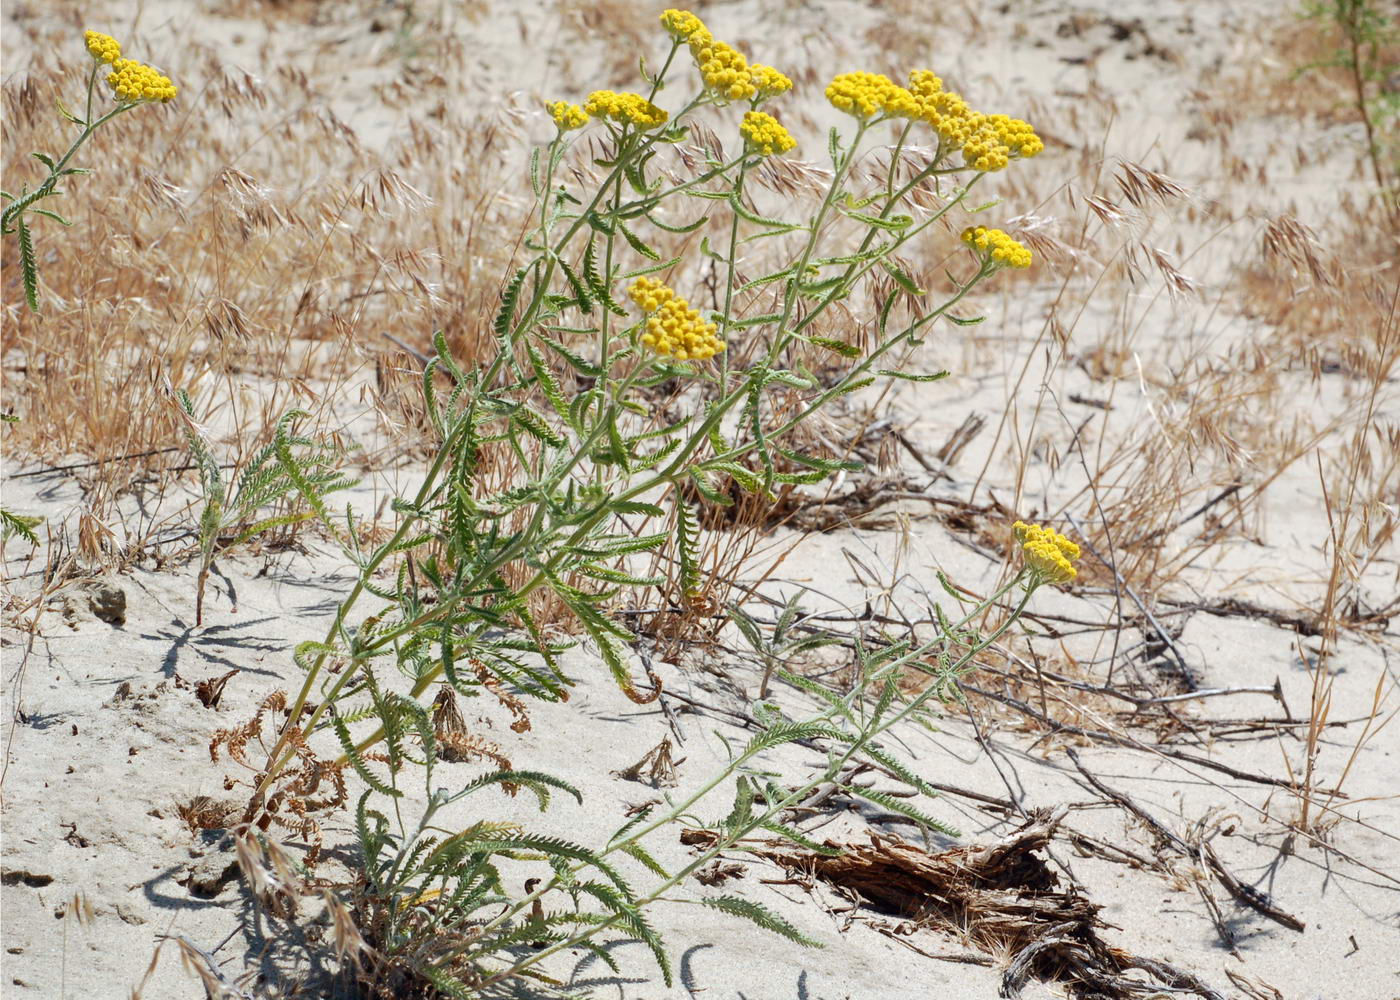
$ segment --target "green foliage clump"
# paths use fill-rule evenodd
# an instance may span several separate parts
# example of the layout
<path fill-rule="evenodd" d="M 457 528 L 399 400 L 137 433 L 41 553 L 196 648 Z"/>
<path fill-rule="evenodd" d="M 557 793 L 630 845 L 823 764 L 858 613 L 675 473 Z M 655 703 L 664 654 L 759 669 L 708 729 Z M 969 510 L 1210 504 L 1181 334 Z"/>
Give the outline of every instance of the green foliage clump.
<path fill-rule="evenodd" d="M 646 913 L 702 866 L 758 833 L 820 852 L 785 816 L 822 783 L 936 830 L 944 824 L 905 797 L 851 783 L 850 774 L 868 764 L 926 797 L 935 791 L 882 740 L 895 725 L 925 716 L 977 654 L 1009 629 L 1047 575 L 1028 568 L 922 644 L 909 639 L 852 645 L 854 683 L 839 694 L 783 668 L 782 659 L 820 643 L 797 633 L 798 608 L 790 603 L 772 636 L 739 610 L 735 621 L 764 659 L 765 679 L 753 713 L 761 728 L 693 792 L 634 816 L 601 845 L 587 846 L 482 817 L 458 830 L 445 823 L 445 807 L 489 788 L 535 793 L 542 809 L 555 791 L 579 796 L 569 781 L 505 765 L 454 790 L 433 785 L 455 735 L 444 729 L 444 703 L 489 692 L 506 705 L 567 699 L 570 681 L 532 608 L 544 594 L 576 621 L 623 694 L 641 704 L 659 695 L 634 684 L 629 652 L 640 637 L 610 610 L 627 589 L 663 586 L 683 598 L 703 590 L 700 523 L 687 496 L 728 505 L 735 490 L 772 499 L 779 484 L 814 484 L 857 465 L 804 447 L 796 431 L 835 402 L 879 380 L 935 381 L 947 373 L 906 371 L 898 353 L 922 343 L 936 321 L 974 323 L 952 312 L 975 286 L 1007 267 L 1028 267 L 1031 253 L 1003 231 L 974 226 L 938 305 L 899 261 L 923 233 L 937 233 L 983 177 L 1042 148 L 1026 122 L 974 112 L 927 70 L 911 74 L 911 91 L 871 74 L 846 74 L 831 101 L 855 120 L 827 136 L 830 177 L 812 214 L 788 219 L 759 212 L 746 186 L 765 159 L 791 151 L 795 141 L 775 119 L 749 117 L 792 83 L 713 38 L 693 15 L 666 12 L 671 48 L 644 95 L 596 91 L 582 105 L 550 104 L 557 135 L 529 163 L 536 208 L 521 262 L 504 280 L 489 350 L 465 365 L 439 333 L 421 385 L 436 450 L 417 490 L 394 501 L 395 531 L 369 548 L 350 511 L 340 525 L 327 495 L 344 484 L 310 442 L 291 439 L 284 424 L 230 499 L 201 438 L 191 436 L 208 500 L 200 528 L 206 567 L 222 532 L 271 500 L 294 491 L 355 568 L 355 580 L 324 637 L 296 649 L 305 677 L 257 780 L 243 820 L 265 826 L 307 741 L 332 733 L 343 753 L 330 769 L 353 768 L 367 787 L 355 812 L 363 873 L 349 900 L 375 956 L 363 975 L 381 994 L 470 997 L 510 979 L 546 981 L 540 965 L 562 949 L 586 948 L 613 967 L 600 934 L 645 941 L 670 984 L 671 960 Z M 699 108 L 747 104 L 730 156 L 710 143 L 688 180 L 658 166 L 667 149 L 691 141 Z M 655 834 L 682 822 L 708 830 L 699 855 L 676 868 L 659 863 Z M 702 902 L 807 945 L 813 942 L 759 902 L 718 895 Z M 869 344 L 823 336 L 817 324 L 854 300 L 871 305 Z M 894 128 L 888 174 L 871 185 L 854 168 L 878 128 Z M 688 47 L 700 76 L 674 111 L 657 105 L 680 51 Z M 773 675 L 817 700 L 814 714 L 795 720 L 764 699 Z M 773 752 L 794 743 L 825 756 L 821 768 L 781 779 Z M 1019 586 L 1021 600 L 996 630 L 982 636 L 972 624 Z M 506 862 L 540 866 L 523 895 L 510 892 L 501 875 Z M 678 293 L 703 270 L 718 277 L 707 309 Z M 579 190 L 568 158 L 587 148 L 602 179 Z M 658 244 L 709 227 L 691 256 L 666 259 Z M 417 814 L 405 805 L 405 785 L 422 778 L 428 805 Z M 670 556 L 670 579 L 637 568 L 652 555 Z M 745 273 L 757 247 L 777 263 L 764 274 Z M 721 794 L 732 804 L 709 823 L 696 814 Z M 899 683 L 912 670 L 933 675 L 915 694 Z M 252 519 L 240 536 L 271 523 Z M 662 392 L 680 407 L 657 407 Z"/>

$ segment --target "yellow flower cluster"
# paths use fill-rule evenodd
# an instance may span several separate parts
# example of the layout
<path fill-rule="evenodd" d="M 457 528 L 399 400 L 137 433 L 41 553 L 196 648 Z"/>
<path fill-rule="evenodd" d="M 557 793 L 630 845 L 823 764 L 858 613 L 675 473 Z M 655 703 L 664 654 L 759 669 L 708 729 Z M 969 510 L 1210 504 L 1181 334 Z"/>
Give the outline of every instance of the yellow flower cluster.
<path fill-rule="evenodd" d="M 1032 255 L 1030 250 L 1000 229 L 977 226 L 966 229 L 961 235 L 962 241 L 992 261 L 1002 266 L 1021 269 L 1029 267 L 1032 261 Z"/>
<path fill-rule="evenodd" d="M 791 79 L 781 72 L 771 67 L 761 64 L 753 64 L 748 68 L 752 80 L 757 89 L 756 101 L 760 103 L 770 98 L 791 90 L 793 85 Z"/>
<path fill-rule="evenodd" d="M 675 41 L 688 43 L 692 56 L 708 90 L 720 101 L 749 99 L 759 103 L 791 89 L 792 81 L 780 71 L 761 64 L 749 64 L 743 54 L 726 43 L 715 39 L 703 22 L 690 11 L 667 8 L 660 17 L 663 26 Z"/>
<path fill-rule="evenodd" d="M 544 107 L 561 131 L 568 131 L 581 128 L 586 125 L 589 119 L 588 113 L 578 105 L 563 101 L 545 102 Z"/>
<path fill-rule="evenodd" d="M 649 314 L 640 342 L 659 354 L 671 356 L 679 360 L 705 360 L 724 350 L 725 344 L 718 338 L 716 325 L 707 322 L 670 288 L 660 281 L 644 276 L 639 278 L 629 287 L 628 294 L 639 307 Z"/>
<path fill-rule="evenodd" d="M 758 95 L 758 87 L 745 57 L 730 45 L 716 39 L 703 27 L 690 35 L 688 40 L 693 58 L 708 90 L 722 100 L 752 99 Z"/>
<path fill-rule="evenodd" d="M 787 152 L 796 146 L 796 141 L 778 120 L 766 113 L 759 111 L 748 111 L 740 125 L 740 131 L 750 149 L 766 157 Z"/>
<path fill-rule="evenodd" d="M 116 39 L 109 35 L 88 29 L 85 33 L 85 41 L 87 49 L 97 62 L 111 64 L 119 58 L 121 53 L 120 46 Z"/>
<path fill-rule="evenodd" d="M 979 170 L 995 170 L 1004 169 L 1012 157 L 1032 157 L 1043 150 L 1043 143 L 1027 122 L 1000 114 L 980 116 L 979 127 L 971 140 L 962 146 L 965 164 Z"/>
<path fill-rule="evenodd" d="M 851 72 L 837 75 L 826 88 L 826 96 L 832 105 L 859 118 L 867 118 L 880 113 L 895 117 L 917 117 L 920 108 L 912 93 L 883 75 L 864 72 Z"/>
<path fill-rule="evenodd" d="M 632 125 L 644 131 L 659 127 L 668 120 L 668 113 L 636 93 L 625 92 L 619 93 L 608 90 L 599 90 L 590 94 L 583 110 L 592 117 L 611 120 L 619 124 Z"/>
<path fill-rule="evenodd" d="M 152 67 L 132 59 L 118 59 L 112 64 L 113 70 L 106 79 L 120 100 L 130 102 L 155 101 L 168 102 L 176 96 L 177 90 L 170 79 Z"/>
<path fill-rule="evenodd" d="M 943 89 L 941 79 L 929 70 L 916 70 L 910 74 L 910 90 L 919 108 L 914 116 L 928 123 L 936 130 L 947 145 L 962 150 L 965 165 L 981 171 L 1003 170 L 1012 158 L 1031 157 L 1043 151 L 1043 144 L 1030 125 L 1022 120 L 999 114 L 988 115 L 973 111 L 960 95 Z"/>
<path fill-rule="evenodd" d="M 1066 583 L 1076 578 L 1077 572 L 1072 562 L 1080 557 L 1079 546 L 1053 529 L 1017 521 L 1013 528 L 1016 539 L 1021 545 L 1027 566 L 1053 583 Z"/>
<path fill-rule="evenodd" d="M 703 22 L 695 15 L 689 11 L 674 9 L 667 9 L 661 15 L 660 19 L 667 32 L 678 42 L 684 42 L 697 32 L 706 32 L 706 28 Z"/>

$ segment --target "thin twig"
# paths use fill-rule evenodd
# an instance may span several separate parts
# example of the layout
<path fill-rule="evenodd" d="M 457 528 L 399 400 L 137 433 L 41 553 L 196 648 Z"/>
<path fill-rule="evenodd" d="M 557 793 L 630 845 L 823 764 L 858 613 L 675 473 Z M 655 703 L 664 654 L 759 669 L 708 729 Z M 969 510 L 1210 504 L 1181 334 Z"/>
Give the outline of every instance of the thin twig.
<path fill-rule="evenodd" d="M 38 476 L 93 467 L 184 450 L 178 447 L 170 447 L 110 457 L 101 459 L 48 467 L 40 469 L 17 473 L 8 476 L 10 480 Z"/>
<path fill-rule="evenodd" d="M 1302 921 L 1278 907 L 1266 893 L 1240 882 L 1225 866 L 1208 842 L 1202 840 L 1198 850 L 1159 821 L 1124 793 L 1109 787 L 1086 768 L 1073 748 L 1066 748 L 1066 753 L 1079 771 L 1096 790 L 1140 819 L 1162 839 L 1188 858 L 1198 858 L 1210 868 L 1222 884 L 1238 901 L 1288 928 L 1302 932 L 1306 926 Z"/>

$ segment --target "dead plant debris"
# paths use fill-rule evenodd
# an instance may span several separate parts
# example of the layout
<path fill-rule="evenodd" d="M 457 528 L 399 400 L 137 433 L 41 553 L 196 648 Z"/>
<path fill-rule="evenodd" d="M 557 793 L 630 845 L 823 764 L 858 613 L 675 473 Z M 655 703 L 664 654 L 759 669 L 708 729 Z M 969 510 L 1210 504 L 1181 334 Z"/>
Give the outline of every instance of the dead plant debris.
<path fill-rule="evenodd" d="M 1030 978 L 1066 985 L 1081 1000 L 1125 1000 L 1142 995 L 1143 981 L 1128 975 L 1133 970 L 1147 973 L 1167 989 L 1192 993 L 1208 1000 L 1224 1000 L 1221 995 L 1189 972 L 1108 944 L 1100 933 L 1111 926 L 1099 918 L 1100 904 L 1090 901 L 1083 887 L 1054 872 L 1036 852 L 1045 850 L 1069 809 L 1034 811 L 1027 822 L 991 845 L 953 848 L 936 854 L 896 837 L 871 833 L 869 843 L 825 843 L 841 853 L 831 856 L 793 848 L 784 841 L 770 840 L 763 846 L 745 844 L 750 853 L 770 860 L 795 873 L 809 873 L 840 892 L 854 893 L 872 909 L 930 927 L 952 931 L 986 954 L 1011 956 L 1002 978 L 1000 996 L 1016 997 Z M 682 843 L 712 847 L 715 835 L 698 829 L 682 831 Z"/>

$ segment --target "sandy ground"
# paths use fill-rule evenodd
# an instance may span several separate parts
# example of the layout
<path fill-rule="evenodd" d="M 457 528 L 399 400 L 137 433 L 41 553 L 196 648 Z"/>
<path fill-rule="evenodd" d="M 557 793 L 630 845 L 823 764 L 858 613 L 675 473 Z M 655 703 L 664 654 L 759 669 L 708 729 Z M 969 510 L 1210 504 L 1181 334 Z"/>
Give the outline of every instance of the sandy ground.
<path fill-rule="evenodd" d="M 1319 547 L 1327 527 L 1314 472 L 1305 464 L 1284 474 L 1262 506 L 1254 538 L 1227 538 L 1163 596 L 1187 606 L 1165 606 L 1193 689 L 1272 688 L 1180 702 L 1181 727 L 1142 726 L 1113 699 L 1092 693 L 1051 713 L 1082 728 L 1122 735 L 1118 746 L 1044 728 L 986 698 L 949 714 L 938 729 L 898 734 L 922 776 L 952 789 L 929 807 L 962 836 L 927 840 L 931 849 L 998 839 L 1036 809 L 1069 806 L 1051 861 L 1101 906 L 1110 944 L 1191 971 L 1225 997 L 1400 998 L 1400 800 L 1400 728 L 1366 729 L 1380 688 L 1382 721 L 1396 708 L 1396 628 L 1344 636 L 1330 662 L 1337 681 L 1320 759 L 1325 787 L 1344 780 L 1323 845 L 1290 832 L 1311 681 L 1300 655 L 1317 641 L 1262 615 L 1228 614 L 1220 599 L 1241 598 L 1284 616 L 1316 608 L 1325 574 Z M 224 780 L 244 773 L 206 750 L 213 732 L 248 718 L 268 692 L 298 683 L 291 647 L 321 633 L 351 577 L 311 538 L 304 549 L 221 558 L 202 627 L 194 627 L 192 568 L 142 569 L 59 593 L 31 631 L 6 627 L 1 648 L 7 713 L 3 793 L 3 992 L 19 997 L 122 996 L 138 983 L 166 934 L 194 941 L 252 996 L 288 996 L 317 970 L 256 911 L 215 831 L 193 836 L 175 810 L 198 794 L 235 801 Z M 1270 165 L 1272 183 L 1232 187 L 1229 225 L 1203 210 L 1226 196 L 1221 149 L 1193 135 L 1196 119 L 1226 103 L 1197 89 L 1249 55 L 1273 3 L 1128 3 L 1016 3 L 957 12 L 998 44 L 987 52 L 941 35 L 928 62 L 987 102 L 1029 92 L 1061 122 L 1090 89 L 1116 94 L 1116 117 L 1092 134 L 1056 136 L 1043 167 L 1070 176 L 1072 160 L 1089 146 L 1156 162 L 1193 190 L 1192 203 L 1159 238 L 1212 294 L 1147 326 L 1137 342 L 1149 371 L 1174 372 L 1173 360 L 1229 350 L 1268 333 L 1220 302 L 1263 212 L 1287 209 L 1322 227 L 1337 196 L 1335 162 L 1293 163 L 1274 148 L 1280 124 L 1266 115 L 1238 124 L 1237 149 Z M 667 991 L 641 944 L 616 947 L 622 978 L 582 952 L 550 966 L 549 973 L 597 997 L 831 1000 L 996 996 L 1005 956 L 975 954 L 950 929 L 913 928 L 818 885 L 804 889 L 775 864 L 735 856 L 748 870 L 723 888 L 770 905 L 825 947 L 811 951 L 691 905 L 663 904 L 654 918 L 676 954 L 678 985 Z M 535 729 L 515 737 L 498 709 L 468 705 L 468 720 L 506 742 L 515 765 L 570 775 L 586 796 L 541 815 L 502 797 L 492 808 L 586 843 L 606 838 L 629 806 L 660 794 L 616 775 L 667 734 L 677 741 L 679 793 L 705 780 L 738 730 L 722 712 L 745 711 L 759 677 L 754 665 L 731 655 L 719 669 L 658 663 L 677 721 L 624 699 L 585 649 L 567 660 L 578 683 L 570 704 L 534 706 Z M 745 568 L 754 579 L 790 544 L 798 543 L 761 590 L 774 599 L 801 589 L 808 611 L 924 615 L 937 569 L 974 591 L 996 583 L 1000 556 L 931 516 L 930 504 L 907 500 L 842 530 L 805 536 L 779 529 Z M 392 28 L 396 9 L 352 13 L 311 5 L 290 11 L 286 25 L 169 2 L 142 6 L 139 23 L 148 45 L 218 37 L 230 62 L 267 65 L 278 52 L 327 82 L 327 103 L 369 143 L 393 149 L 413 112 L 376 100 L 385 46 L 415 44 Z M 627 7 L 591 18 L 580 4 L 493 6 L 449 17 L 455 43 L 447 85 L 487 98 L 572 96 L 627 79 L 609 41 Z M 1054 288 L 1025 285 L 1017 295 L 987 298 L 988 324 L 935 345 L 933 363 L 958 368 L 950 381 L 906 390 L 883 402 L 911 438 L 936 448 L 970 412 L 997 414 L 1018 373 L 1004 365 L 1034 342 Z M 799 8 L 748 1 L 700 11 L 717 32 L 782 65 L 773 40 L 788 40 L 793 64 L 840 68 L 882 59 L 879 5 L 831 3 Z M 1042 592 L 1035 608 L 1063 633 L 1035 648 L 1084 665 L 1083 682 L 1103 684 L 1114 632 L 1064 624 L 1112 620 L 1116 595 L 1091 587 L 1075 593 Z M 994 495 L 1045 510 L 1072 488 L 1054 461 L 1031 461 L 1028 485 L 1011 481 L 1005 446 L 983 433 L 928 491 L 963 498 L 987 462 Z M 1181 838 L 1204 830 L 1225 868 L 1307 926 L 1293 931 L 1232 899 L 1199 859 L 1176 852 L 1101 786 L 1116 790 Z M 76 480 L 58 474 L 6 481 L 4 505 L 68 523 L 84 501 Z M 1103 435 L 1156 421 L 1173 398 L 1151 378 L 1126 373 Z M 34 33 L 52 27 L 40 6 L 9 4 L 5 13 L 5 75 L 22 71 Z M 146 997 L 199 997 L 204 990 L 167 947 L 142 989 Z M 820 834 L 857 843 L 873 829 L 925 843 L 919 829 L 844 810 Z M 1353 404 L 1344 386 L 1297 373 L 1298 406 L 1336 413 Z M 334 878 L 354 840 L 344 812 L 326 821 L 324 875 Z M 1116 667 L 1171 691 L 1172 657 L 1159 651 Z M 1153 313 L 1143 301 L 1127 314 L 1091 312 L 1081 323 L 1091 341 Z M 811 130 L 830 121 L 815 76 L 792 117 Z M 15 593 L 32 589 L 41 560 L 26 563 L 12 541 L 5 566 Z M 1097 392 L 1083 365 L 1056 374 L 1056 399 Z M 99 619 L 92 599 L 110 586 L 126 597 L 122 621 Z M 1364 582 L 1374 604 L 1394 585 L 1393 552 Z M 234 670 L 216 710 L 202 706 L 193 687 Z M 663 863 L 685 860 L 689 850 L 670 836 L 657 844 Z M 1095 408 L 1067 403 L 1054 420 L 1076 423 Z M 1023 997 L 1062 996 L 1062 988 L 1032 981 Z M 797 771 L 810 762 L 799 749 L 772 762 Z M 355 503 L 372 512 L 383 495 L 366 487 Z M 931 477 L 904 455 L 900 471 L 924 482 Z M 805 708 L 798 691 L 777 694 L 791 713 Z M 6 474 L 39 467 L 6 454 Z M 677 895 L 692 899 L 714 890 L 690 882 Z M 93 907 L 86 920 L 70 904 L 79 892 Z M 994 674 L 970 682 L 1008 694 Z M 1138 627 L 1120 636 L 1125 643 L 1154 639 Z M 1351 137 L 1340 125 L 1324 135 L 1336 146 Z M 1091 850 L 1085 837 L 1132 853 Z M 1029 413 L 1039 385 L 1023 388 Z"/>
<path fill-rule="evenodd" d="M 174 810 L 197 794 L 226 797 L 219 785 L 239 768 L 210 762 L 206 749 L 212 731 L 248 717 L 266 692 L 296 680 L 288 665 L 290 647 L 328 618 L 331 596 L 349 583 L 329 559 L 288 554 L 273 559 L 224 561 L 211 623 L 192 628 L 189 574 L 136 572 L 118 582 L 127 596 L 126 622 L 117 626 L 93 618 L 86 593 L 75 590 L 66 606 L 70 622 L 37 639 L 19 674 L 26 716 L 10 738 L 5 804 L 4 892 L 7 983 L 54 997 L 139 981 L 159 936 L 178 933 L 214 952 L 234 977 L 270 947 L 212 833 L 193 838 Z M 1016 803 L 1011 813 L 950 793 L 932 807 L 970 843 L 1003 833 L 1019 811 L 1069 804 L 1065 838 L 1052 852 L 1102 905 L 1114 946 L 1174 962 L 1233 996 L 1226 970 L 1264 980 L 1291 997 L 1387 996 L 1394 992 L 1396 806 L 1391 796 L 1397 743 L 1387 730 L 1359 754 L 1327 850 L 1288 836 L 1278 823 L 1296 807 L 1287 792 L 1164 755 L 1146 734 L 1137 748 L 1101 749 L 1070 738 L 1023 737 L 1014 723 L 983 718 L 983 733 L 955 715 L 935 733 L 913 730 L 899 735 L 924 777 Z M 950 933 L 927 929 L 895 939 L 880 933 L 900 920 L 870 911 L 850 920 L 849 903 L 828 890 L 759 884 L 785 875 L 772 864 L 749 863 L 747 876 L 729 885 L 774 907 L 826 946 L 813 952 L 681 906 L 662 906 L 656 920 L 680 955 L 683 988 L 663 990 L 639 945 L 618 950 L 629 977 L 619 980 L 584 959 L 550 971 L 608 997 L 917 997 L 939 988 L 959 996 L 994 996 L 998 975 L 990 968 L 918 955 L 967 955 Z M 605 838 L 628 805 L 656 797 L 655 789 L 614 776 L 669 732 L 659 709 L 632 706 L 585 655 L 568 661 L 579 683 L 570 705 L 535 709 L 535 730 L 509 744 L 515 765 L 570 774 L 586 792 L 582 808 L 566 803 L 528 822 L 587 843 Z M 1104 805 L 1066 757 L 1075 746 L 1085 767 L 1177 832 L 1205 819 L 1230 830 L 1211 842 L 1232 871 L 1308 924 L 1301 936 L 1235 904 L 1189 860 L 1179 858 L 1154 871 L 1084 855 L 1069 839 L 1069 829 L 1152 858 L 1155 837 L 1132 817 Z M 1279 678 L 1291 706 L 1306 703 L 1306 684 L 1287 633 L 1259 622 L 1197 615 L 1181 636 L 1206 689 Z M 1279 777 L 1295 743 L 1287 736 L 1244 741 L 1177 741 L 1164 746 L 1252 775 Z M 738 689 L 756 687 L 756 672 L 736 667 L 724 678 L 662 664 L 661 677 L 674 693 L 720 708 L 744 710 Z M 716 718 L 692 715 L 680 700 L 679 793 L 723 760 Z M 1367 715 L 1366 694 L 1386 667 L 1377 648 L 1349 643 L 1338 658 L 1350 683 L 1340 686 L 1334 719 Z M 1209 700 L 1192 717 L 1282 718 L 1270 695 Z M 200 991 L 168 956 L 150 980 L 147 996 L 196 996 Z M 237 669 L 216 711 L 201 706 L 192 685 Z M 1223 948 L 1196 886 L 1212 894 L 1234 936 L 1238 958 Z M 820 572 L 827 555 L 816 546 L 789 559 L 792 581 Z M 329 877 L 349 833 L 343 815 L 326 827 Z M 265 972 L 281 983 L 304 963 L 273 948 Z M 76 891 L 92 902 L 96 920 L 86 927 L 63 917 Z M 864 821 L 846 815 L 822 835 L 859 841 Z M 1064 598 L 1056 612 L 1102 614 L 1096 602 Z M 1355 725 L 1329 739 L 1326 753 L 1348 754 Z M 508 722 L 486 710 L 473 723 L 499 736 Z M 684 858 L 687 849 L 661 838 L 663 863 Z M 945 548 L 953 543 L 930 524 L 920 539 Z M 491 806 L 526 820 L 522 807 L 503 798 Z M 920 841 L 913 827 L 876 828 Z M 800 713 L 802 701 L 785 691 L 784 706 Z M 849 594 L 862 592 L 851 580 L 835 580 Z"/>

